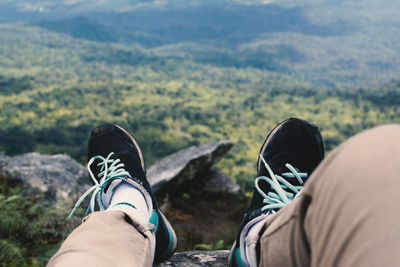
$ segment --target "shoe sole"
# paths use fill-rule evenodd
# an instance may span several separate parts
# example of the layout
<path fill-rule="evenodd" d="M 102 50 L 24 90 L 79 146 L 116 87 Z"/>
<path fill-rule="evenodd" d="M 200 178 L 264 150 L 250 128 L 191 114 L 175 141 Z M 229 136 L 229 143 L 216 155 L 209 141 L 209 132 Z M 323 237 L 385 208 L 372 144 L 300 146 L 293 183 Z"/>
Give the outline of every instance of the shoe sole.
<path fill-rule="evenodd" d="M 168 220 L 163 213 L 159 210 L 159 213 L 164 221 L 164 222 L 171 233 L 173 238 L 173 243 L 172 248 L 169 252 L 163 252 L 168 254 L 164 255 L 162 255 L 161 260 L 160 258 L 161 262 L 162 262 L 170 258 L 175 252 L 177 248 L 177 236 L 172 226 Z"/>
<path fill-rule="evenodd" d="M 268 135 L 263 144 L 260 150 L 259 154 L 263 155 L 268 144 L 270 140 L 275 134 L 283 125 L 284 124 L 294 118 L 290 118 L 290 119 L 285 120 L 280 123 L 277 125 L 275 127 Z M 257 165 L 257 172 L 258 174 L 261 166 L 261 163 L 260 156 L 258 156 Z"/>

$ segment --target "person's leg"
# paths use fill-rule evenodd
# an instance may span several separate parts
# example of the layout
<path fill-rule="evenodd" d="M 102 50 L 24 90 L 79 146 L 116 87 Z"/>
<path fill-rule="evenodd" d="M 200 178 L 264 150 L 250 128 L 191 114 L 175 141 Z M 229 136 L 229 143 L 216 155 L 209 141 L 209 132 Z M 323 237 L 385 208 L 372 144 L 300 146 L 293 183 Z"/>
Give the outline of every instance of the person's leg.
<path fill-rule="evenodd" d="M 400 125 L 385 125 L 361 133 L 351 138 L 330 154 L 320 165 L 312 175 L 304 188 L 300 197 L 269 218 L 266 223 L 260 241 L 260 266 L 322 266 L 326 267 L 337 266 L 400 266 L 400 196 L 399 192 L 400 184 Z"/>
<path fill-rule="evenodd" d="M 140 227 L 141 232 L 139 232 L 129 217 L 122 212 L 114 211 L 104 211 L 92 213 L 83 224 L 73 231 L 63 243 L 58 252 L 52 257 L 47 266 L 100 266 L 152 266 L 151 241 L 154 237 L 151 228 Z"/>
<path fill-rule="evenodd" d="M 141 266 L 150 266 L 153 262 L 157 263 L 167 260 L 174 252 L 177 245 L 176 235 L 171 225 L 158 208 L 157 201 L 147 180 L 142 152 L 136 142 L 130 134 L 120 127 L 112 124 L 104 124 L 92 130 L 88 150 L 88 170 L 94 185 L 86 191 L 78 201 L 70 215 L 70 217 L 87 196 L 92 195 L 88 210 L 91 214 L 87 218 L 82 225 L 75 229 L 48 263 L 49 266 Z M 96 203 L 101 211 L 95 211 Z"/>

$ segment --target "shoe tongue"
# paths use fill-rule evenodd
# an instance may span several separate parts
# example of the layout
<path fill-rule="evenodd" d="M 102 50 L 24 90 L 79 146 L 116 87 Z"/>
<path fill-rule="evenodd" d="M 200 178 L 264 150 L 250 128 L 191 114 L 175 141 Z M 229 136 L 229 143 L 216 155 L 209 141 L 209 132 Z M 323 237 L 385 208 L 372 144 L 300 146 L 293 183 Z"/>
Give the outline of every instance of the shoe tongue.
<path fill-rule="evenodd" d="M 98 159 L 94 160 L 90 167 L 90 168 L 95 176 L 96 179 L 99 180 L 101 179 L 98 176 L 98 175 L 103 167 L 103 171 L 105 170 L 104 165 L 97 165 L 104 162 L 105 161 L 101 158 L 96 158 Z M 107 159 L 110 153 L 109 152 L 105 152 L 103 153 L 99 153 L 96 155 L 91 155 L 91 158 L 89 158 L 90 161 L 92 157 L 100 156 L 104 158 Z M 109 160 L 115 160 L 118 158 L 118 154 L 117 156 L 115 152 L 114 154 L 109 157 Z M 107 163 L 109 167 L 112 163 Z"/>
<path fill-rule="evenodd" d="M 301 172 L 307 172 L 309 169 L 308 164 L 306 163 L 302 160 L 298 158 L 297 158 L 292 154 L 288 152 L 284 152 L 277 155 L 273 158 L 267 161 L 267 163 L 275 175 L 280 175 L 285 172 L 290 172 L 290 171 L 285 165 L 288 163 L 297 169 Z M 270 175 L 263 162 L 261 162 L 260 170 L 259 170 L 258 174 L 259 176 L 263 176 L 270 177 Z"/>
<path fill-rule="evenodd" d="M 284 150 L 278 154 L 274 154 L 274 152 L 263 154 L 264 158 L 275 174 L 279 175 L 284 172 L 289 172 L 289 169 L 285 166 L 287 163 L 291 165 L 295 168 L 300 172 L 304 172 L 310 175 L 318 165 L 322 159 L 319 154 L 314 151 L 316 149 L 310 145 L 308 153 L 303 153 L 297 149 L 298 150 Z M 262 161 L 261 160 L 260 168 L 258 172 L 258 176 L 269 176 L 269 174 Z"/>
<path fill-rule="evenodd" d="M 136 159 L 130 151 L 126 150 L 123 151 L 119 152 L 113 154 L 110 158 L 111 160 L 115 160 L 119 159 L 120 161 L 121 162 L 117 164 L 123 163 L 124 165 L 124 169 L 130 173 L 132 177 L 135 177 L 141 179 L 145 179 L 145 175 L 143 170 L 142 169 L 141 164 L 138 159 Z M 99 181 L 101 177 L 99 179 L 98 174 L 100 173 L 102 165 L 101 167 L 97 165 L 103 161 L 101 159 L 97 159 L 92 163 L 91 167 L 90 167 L 96 179 Z M 103 154 L 102 156 L 106 159 L 108 155 Z M 113 163 L 108 163 L 108 167 L 109 166 Z M 105 170 L 103 167 L 103 171 Z"/>
<path fill-rule="evenodd" d="M 291 184 L 295 186 L 301 185 L 296 178 L 290 178 L 288 179 L 282 176 L 282 173 L 292 172 L 284 164 L 288 163 L 298 170 L 300 172 L 306 172 L 310 169 L 305 162 L 297 158 L 292 154 L 288 152 L 283 152 L 270 159 L 267 163 L 275 175 L 281 176 Z M 261 194 L 254 188 L 253 198 L 249 210 L 253 211 L 258 208 L 263 206 L 263 198 Z M 259 188 L 266 194 L 270 192 L 276 192 L 271 189 L 270 183 L 263 180 L 259 180 L 258 183 Z M 261 166 L 257 176 L 264 176 L 270 178 L 272 177 L 266 168 L 263 162 L 261 162 Z"/>

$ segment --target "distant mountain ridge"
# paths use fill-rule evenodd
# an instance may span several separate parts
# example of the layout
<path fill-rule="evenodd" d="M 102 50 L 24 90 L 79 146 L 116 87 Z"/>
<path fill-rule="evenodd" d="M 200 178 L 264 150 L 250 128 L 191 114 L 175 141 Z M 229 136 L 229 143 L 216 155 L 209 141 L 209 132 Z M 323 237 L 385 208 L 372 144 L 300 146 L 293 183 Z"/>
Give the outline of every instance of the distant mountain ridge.
<path fill-rule="evenodd" d="M 277 5 L 264 5 L 255 7 L 251 6 L 233 5 L 226 7 L 216 4 L 208 6 L 199 6 L 187 8 L 165 9 L 147 9 L 134 12 L 114 13 L 91 13 L 61 20 L 43 19 L 32 24 L 57 32 L 66 33 L 74 37 L 91 40 L 128 43 L 135 42 L 145 47 L 152 48 L 170 44 L 175 44 L 185 42 L 206 42 L 214 44 L 219 43 L 230 48 L 249 41 L 261 34 L 285 32 L 290 32 L 316 36 L 329 36 L 351 34 L 352 27 L 341 22 L 322 26 L 310 23 L 301 8 L 283 8 Z M 93 39 L 91 33 L 87 30 L 91 30 L 95 33 L 103 33 L 104 37 Z"/>
<path fill-rule="evenodd" d="M 350 88 L 368 86 L 397 79 L 400 72 L 400 2 L 392 0 L 375 1 L 369 0 L 358 1 L 354 0 L 343 1 L 311 0 L 300 1 L 294 0 L 271 1 L 251 0 L 230 1 L 226 0 L 212 1 L 189 0 L 101 1 L 86 0 L 36 1 L 24 2 L 17 0 L 9 0 L 0 2 L 0 23 L 22 21 L 52 31 L 69 35 L 76 38 L 105 43 L 117 43 L 130 46 L 140 46 L 162 56 L 179 57 L 220 67 L 251 68 L 293 75 L 296 79 L 316 85 L 331 88 Z"/>
<path fill-rule="evenodd" d="M 33 24 L 51 31 L 67 34 L 75 38 L 77 38 L 100 42 L 118 42 L 120 39 L 120 37 L 116 31 L 112 28 L 94 21 L 89 20 L 83 16 L 79 16 L 73 19 L 57 20 L 58 21 L 50 20 L 42 20 Z"/>

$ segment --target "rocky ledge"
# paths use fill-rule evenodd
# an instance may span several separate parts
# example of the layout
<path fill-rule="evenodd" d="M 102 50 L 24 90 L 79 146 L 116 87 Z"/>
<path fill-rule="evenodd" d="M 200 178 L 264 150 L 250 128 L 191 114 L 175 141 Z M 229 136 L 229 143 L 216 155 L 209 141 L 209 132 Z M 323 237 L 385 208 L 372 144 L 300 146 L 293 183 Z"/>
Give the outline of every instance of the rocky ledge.
<path fill-rule="evenodd" d="M 30 193 L 43 195 L 46 200 L 53 204 L 60 200 L 70 202 L 76 201 L 92 184 L 91 180 L 85 167 L 66 155 L 43 155 L 35 152 L 11 157 L 0 153 L 0 168 L 15 179 L 21 182 L 22 186 Z M 223 140 L 211 144 L 207 144 L 196 147 L 190 147 L 179 151 L 162 159 L 148 169 L 148 179 L 154 191 L 161 191 L 165 192 L 174 191 L 183 184 L 191 186 L 191 184 L 200 185 L 205 192 L 227 192 L 234 193 L 239 191 L 239 185 L 213 165 L 218 161 L 228 152 L 233 145 L 231 141 L 227 140 Z"/>
<path fill-rule="evenodd" d="M 74 201 L 80 197 L 82 193 L 92 185 L 86 168 L 68 156 L 66 155 L 43 155 L 36 152 L 10 157 L 0 153 L 0 165 L 5 172 L 15 179 L 21 182 L 23 188 L 32 194 L 39 194 L 43 195 L 45 199 L 51 203 L 55 203 L 59 200 L 68 201 Z"/>
<path fill-rule="evenodd" d="M 21 183 L 23 188 L 29 193 L 43 196 L 46 201 L 53 205 L 59 201 L 74 202 L 92 185 L 86 168 L 67 155 L 44 155 L 37 153 L 31 153 L 15 156 L 7 156 L 0 152 L 0 170 Z M 220 192 L 235 193 L 231 195 L 239 196 L 239 185 L 213 165 L 226 154 L 233 145 L 228 139 L 217 142 L 196 147 L 190 147 L 177 152 L 161 160 L 148 169 L 148 178 L 154 189 L 160 194 L 167 193 L 177 187 L 190 185 L 202 186 L 201 191 L 211 193 Z M 176 253 L 167 261 L 157 266 L 227 266 L 228 250 L 218 250 L 216 251 L 189 251 Z M 193 234 L 193 228 L 189 231 Z M 188 222 L 180 222 L 184 224 Z"/>
<path fill-rule="evenodd" d="M 235 193 L 239 191 L 239 187 L 232 179 L 228 177 L 219 169 L 213 166 L 232 148 L 233 144 L 230 140 L 222 140 L 214 143 L 202 145 L 197 147 L 193 146 L 179 151 L 160 160 L 149 168 L 147 174 L 149 181 L 152 186 L 153 191 L 158 191 L 171 192 L 184 185 L 192 184 L 201 185 L 204 191 L 211 192 L 224 192 Z"/>

